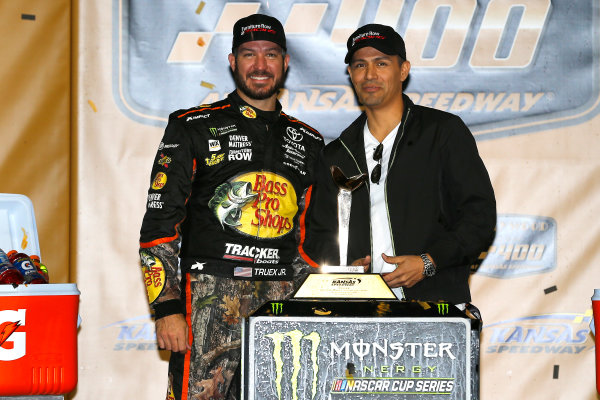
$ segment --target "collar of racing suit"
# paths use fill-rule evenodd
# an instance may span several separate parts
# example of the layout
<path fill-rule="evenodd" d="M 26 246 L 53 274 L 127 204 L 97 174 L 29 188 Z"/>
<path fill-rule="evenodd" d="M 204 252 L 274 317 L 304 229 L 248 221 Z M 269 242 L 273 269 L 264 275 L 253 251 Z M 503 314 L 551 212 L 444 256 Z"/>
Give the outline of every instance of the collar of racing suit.
<path fill-rule="evenodd" d="M 255 111 L 257 117 L 265 120 L 270 123 L 277 121 L 280 115 L 282 110 L 282 106 L 278 100 L 276 102 L 276 109 L 273 111 L 264 111 L 257 108 L 245 102 L 238 94 L 235 90 L 228 95 L 228 99 L 233 103 L 241 107 L 245 106 L 250 108 Z"/>

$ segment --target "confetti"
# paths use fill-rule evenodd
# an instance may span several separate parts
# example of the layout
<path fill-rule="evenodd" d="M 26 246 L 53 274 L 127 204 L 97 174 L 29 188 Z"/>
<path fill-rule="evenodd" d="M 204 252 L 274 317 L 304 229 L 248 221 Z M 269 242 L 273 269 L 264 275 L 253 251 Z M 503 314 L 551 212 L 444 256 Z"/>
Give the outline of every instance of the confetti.
<path fill-rule="evenodd" d="M 200 36 L 197 41 L 198 46 L 202 46 L 201 47 L 205 45 L 206 44 L 202 37 Z"/>
<path fill-rule="evenodd" d="M 545 289 L 544 288 L 544 293 L 547 294 L 557 291 L 557 286 L 555 285 L 550 287 L 549 287 Z"/>
<path fill-rule="evenodd" d="M 215 85 L 208 82 L 202 81 L 200 85 L 202 86 L 210 89 L 214 89 L 215 87 Z"/>
<path fill-rule="evenodd" d="M 21 247 L 23 250 L 26 249 L 26 248 L 28 244 L 27 239 L 28 237 L 25 229 L 23 228 L 21 228 L 23 232 L 23 238 L 21 243 Z"/>
<path fill-rule="evenodd" d="M 201 1 L 198 6 L 195 12 L 196 14 L 200 14 L 202 11 L 205 5 L 205 2 L 203 1 Z"/>
<path fill-rule="evenodd" d="M 36 17 L 35 15 L 31 14 L 21 14 L 21 19 L 24 20 L 30 20 L 35 21 Z"/>
<path fill-rule="evenodd" d="M 421 307 L 425 310 L 429 309 L 432 307 L 426 302 L 422 301 L 418 301 L 418 304 L 422 306 Z"/>
<path fill-rule="evenodd" d="M 93 101 L 89 100 L 88 99 L 88 104 L 90 105 L 94 112 L 97 112 L 97 108 Z"/>

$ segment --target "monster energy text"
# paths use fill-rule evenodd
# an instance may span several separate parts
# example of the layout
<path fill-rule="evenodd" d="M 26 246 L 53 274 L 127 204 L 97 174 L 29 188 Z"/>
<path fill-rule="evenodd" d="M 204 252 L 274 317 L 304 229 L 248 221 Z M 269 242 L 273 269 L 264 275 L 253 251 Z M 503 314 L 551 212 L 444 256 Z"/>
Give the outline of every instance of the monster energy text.
<path fill-rule="evenodd" d="M 333 360 L 337 356 L 342 356 L 345 360 L 349 360 L 353 355 L 362 360 L 371 354 L 375 359 L 379 357 L 388 358 L 395 361 L 401 357 L 420 358 L 425 357 L 427 358 L 448 357 L 453 360 L 457 358 L 453 351 L 453 343 L 433 343 L 427 342 L 423 343 L 415 342 L 410 342 L 406 343 L 400 342 L 389 342 L 386 338 L 382 342 L 365 342 L 361 339 L 360 341 L 352 343 L 346 342 L 340 345 L 334 342 L 330 342 L 330 353 Z"/>

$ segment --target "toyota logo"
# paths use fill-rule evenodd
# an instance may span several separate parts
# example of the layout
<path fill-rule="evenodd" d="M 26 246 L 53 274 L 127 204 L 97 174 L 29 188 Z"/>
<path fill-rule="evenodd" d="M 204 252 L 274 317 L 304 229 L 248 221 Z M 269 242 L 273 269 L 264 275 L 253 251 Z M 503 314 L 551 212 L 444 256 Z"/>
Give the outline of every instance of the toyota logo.
<path fill-rule="evenodd" d="M 303 139 L 303 135 L 296 130 L 295 128 L 291 127 L 287 127 L 286 132 L 287 136 L 292 140 L 298 142 L 302 140 Z"/>

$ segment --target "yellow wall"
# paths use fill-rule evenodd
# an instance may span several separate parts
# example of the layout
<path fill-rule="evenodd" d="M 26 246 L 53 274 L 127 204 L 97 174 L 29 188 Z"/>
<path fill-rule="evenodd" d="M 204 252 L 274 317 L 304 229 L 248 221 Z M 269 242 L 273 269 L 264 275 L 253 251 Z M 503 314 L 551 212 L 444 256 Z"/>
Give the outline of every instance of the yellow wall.
<path fill-rule="evenodd" d="M 1 192 L 24 194 L 31 199 L 35 210 L 42 260 L 48 267 L 51 281 L 55 283 L 69 282 L 70 181 L 71 173 L 70 141 L 71 9 L 70 0 L 32 0 L 12 1 L 0 1 L 0 46 L 2 58 L 0 65 L 0 124 L 1 157 L 0 162 Z"/>

